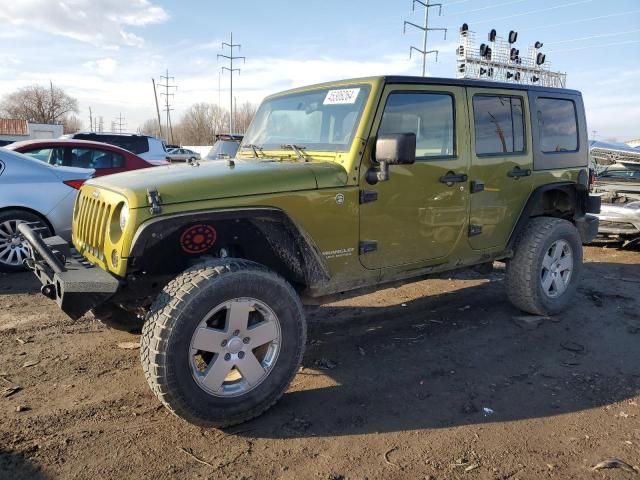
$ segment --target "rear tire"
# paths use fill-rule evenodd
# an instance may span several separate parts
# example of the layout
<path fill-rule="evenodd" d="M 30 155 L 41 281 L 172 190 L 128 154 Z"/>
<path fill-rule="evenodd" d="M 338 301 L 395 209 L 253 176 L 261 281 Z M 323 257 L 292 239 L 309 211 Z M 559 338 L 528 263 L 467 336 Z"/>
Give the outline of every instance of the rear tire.
<path fill-rule="evenodd" d="M 22 235 L 18 231 L 16 226 L 20 223 L 36 223 L 35 227 L 44 228 L 38 232 L 44 238 L 52 235 L 51 230 L 45 221 L 40 216 L 28 211 L 15 209 L 0 212 L 0 271 L 5 272 L 17 272 L 27 270 L 22 261 L 27 258 L 27 252 Z"/>
<path fill-rule="evenodd" d="M 530 220 L 516 241 L 514 256 L 506 263 L 506 284 L 508 297 L 513 305 L 526 312 L 538 315 L 554 315 L 567 308 L 576 291 L 582 269 L 583 257 L 581 239 L 579 233 L 573 224 L 566 220 L 549 217 L 538 217 Z"/>
<path fill-rule="evenodd" d="M 294 289 L 279 275 L 256 263 L 237 258 L 202 263 L 187 270 L 167 284 L 152 306 L 144 324 L 141 345 L 141 360 L 146 379 L 157 398 L 173 413 L 191 423 L 202 426 L 224 427 L 248 421 L 271 407 L 285 391 L 295 375 L 302 358 L 306 337 L 306 324 L 301 303 Z"/>

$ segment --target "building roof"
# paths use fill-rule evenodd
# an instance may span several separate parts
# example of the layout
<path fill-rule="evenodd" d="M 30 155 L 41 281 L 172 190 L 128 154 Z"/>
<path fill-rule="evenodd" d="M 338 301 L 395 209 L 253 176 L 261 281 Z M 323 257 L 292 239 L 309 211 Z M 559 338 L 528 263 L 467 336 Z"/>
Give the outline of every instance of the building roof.
<path fill-rule="evenodd" d="M 25 136 L 29 135 L 28 124 L 27 120 L 9 119 L 4 119 L 0 118 L 0 135 L 8 135 Z"/>

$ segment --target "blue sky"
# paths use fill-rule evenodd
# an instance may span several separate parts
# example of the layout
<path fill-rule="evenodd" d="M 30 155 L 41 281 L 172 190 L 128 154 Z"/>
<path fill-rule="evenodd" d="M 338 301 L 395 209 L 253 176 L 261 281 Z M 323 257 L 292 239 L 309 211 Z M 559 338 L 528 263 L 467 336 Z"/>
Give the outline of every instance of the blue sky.
<path fill-rule="evenodd" d="M 88 107 L 103 117 L 106 127 L 122 111 L 130 131 L 155 114 L 151 84 L 168 66 L 179 87 L 174 100 L 176 117 L 191 104 L 199 101 L 218 102 L 219 63 L 215 57 L 232 30 L 247 60 L 235 82 L 237 101 L 259 102 L 265 95 L 287 88 L 334 79 L 380 74 L 420 74 L 420 59 L 409 59 L 409 46 L 421 44 L 421 32 L 411 28 L 403 35 L 403 20 L 422 22 L 420 6 L 412 13 L 411 0 L 332 0 L 296 2 L 279 0 L 239 1 L 205 0 L 0 0 L 0 42 L 0 96 L 27 84 L 46 83 L 50 79 L 80 100 L 80 117 L 88 126 Z M 441 17 L 431 8 L 432 26 L 449 28 L 446 41 L 440 32 L 431 33 L 428 47 L 440 49 L 439 63 L 429 56 L 428 74 L 448 77 L 455 76 L 455 51 L 460 23 L 467 22 L 481 40 L 492 27 L 505 36 L 511 28 L 519 32 L 518 45 L 523 52 L 530 43 L 540 40 L 554 68 L 568 73 L 567 86 L 584 91 L 590 131 L 597 130 L 597 137 L 624 140 L 640 137 L 640 2 L 636 0 L 611 0 L 604 6 L 601 0 L 441 0 L 443 9 Z M 227 107 L 229 77 L 226 72 L 221 79 L 220 94 L 223 106 Z"/>

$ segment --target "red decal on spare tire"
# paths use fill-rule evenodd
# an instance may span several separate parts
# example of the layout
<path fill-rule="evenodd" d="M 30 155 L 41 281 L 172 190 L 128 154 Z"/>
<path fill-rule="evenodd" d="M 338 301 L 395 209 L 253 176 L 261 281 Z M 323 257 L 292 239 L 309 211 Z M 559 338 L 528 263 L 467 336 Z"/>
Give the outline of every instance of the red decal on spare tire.
<path fill-rule="evenodd" d="M 183 251 L 187 253 L 194 254 L 202 253 L 210 249 L 215 243 L 217 236 L 216 230 L 211 225 L 201 224 L 197 224 L 188 228 L 181 234 L 180 241 L 180 245 Z"/>

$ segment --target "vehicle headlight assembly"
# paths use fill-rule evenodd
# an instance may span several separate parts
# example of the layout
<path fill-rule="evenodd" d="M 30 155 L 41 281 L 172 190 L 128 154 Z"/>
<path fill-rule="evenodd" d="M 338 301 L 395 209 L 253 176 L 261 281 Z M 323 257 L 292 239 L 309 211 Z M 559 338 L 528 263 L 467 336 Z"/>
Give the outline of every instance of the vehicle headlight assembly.
<path fill-rule="evenodd" d="M 120 210 L 119 221 L 119 225 L 121 230 L 124 231 L 129 217 L 129 211 L 128 207 L 125 203 Z"/>

